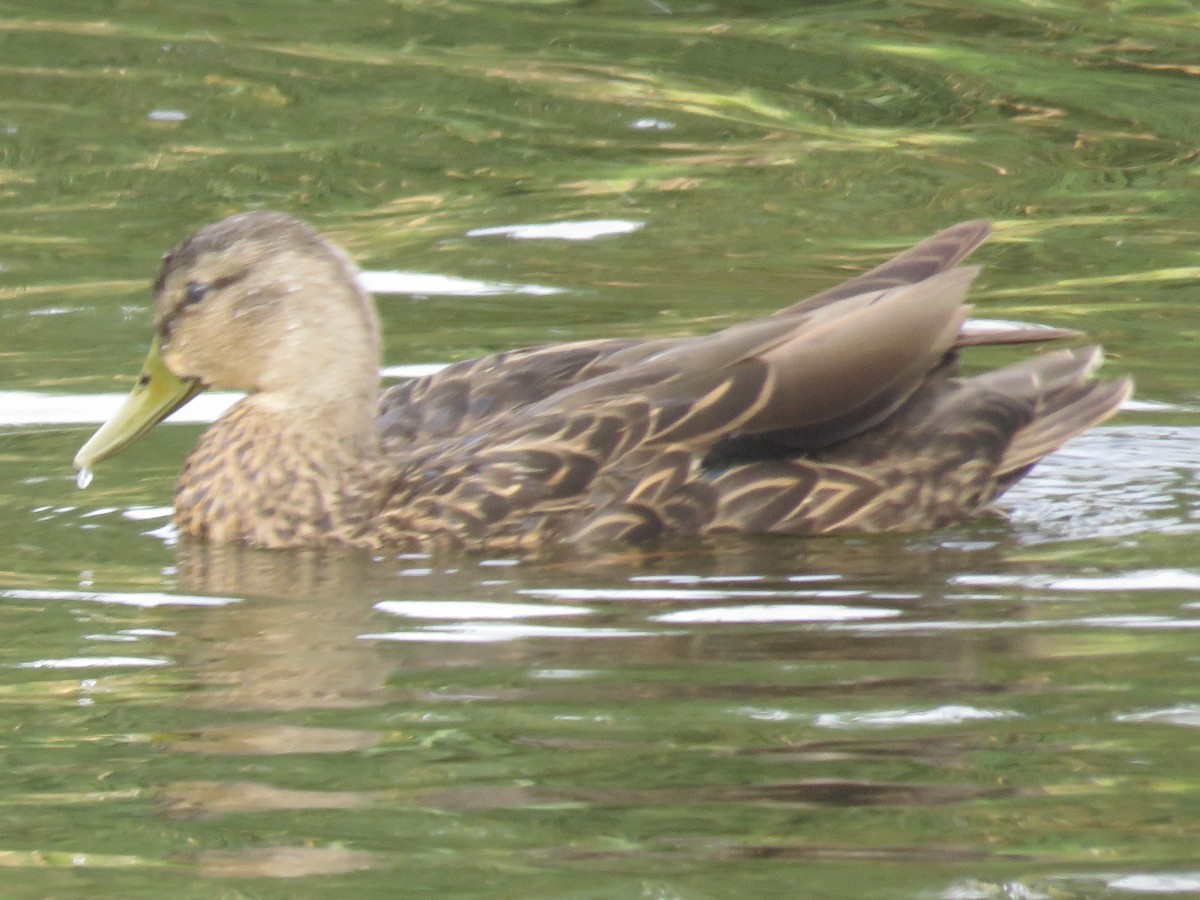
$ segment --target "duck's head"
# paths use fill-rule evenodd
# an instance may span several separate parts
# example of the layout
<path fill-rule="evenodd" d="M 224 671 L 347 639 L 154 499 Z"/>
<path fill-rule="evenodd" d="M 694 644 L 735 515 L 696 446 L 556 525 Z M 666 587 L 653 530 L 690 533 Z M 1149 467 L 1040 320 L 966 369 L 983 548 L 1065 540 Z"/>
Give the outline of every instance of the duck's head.
<path fill-rule="evenodd" d="M 379 331 L 373 304 L 358 283 L 358 269 L 348 255 L 304 222 L 279 212 L 257 211 L 232 216 L 201 229 L 165 255 L 155 286 L 154 341 L 136 385 L 122 408 L 80 449 L 75 459 L 76 468 L 86 468 L 123 450 L 198 392 L 208 387 L 238 390 L 261 395 L 260 401 L 288 414 L 320 416 L 322 410 L 374 405 L 378 387 Z"/>

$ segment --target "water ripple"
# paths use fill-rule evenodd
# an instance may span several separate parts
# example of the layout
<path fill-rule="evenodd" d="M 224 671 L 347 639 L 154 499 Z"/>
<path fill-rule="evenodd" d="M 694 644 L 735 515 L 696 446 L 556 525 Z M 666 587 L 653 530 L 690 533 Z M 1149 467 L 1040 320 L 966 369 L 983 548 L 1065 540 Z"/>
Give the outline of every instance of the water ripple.
<path fill-rule="evenodd" d="M 964 705 L 946 705 L 926 710 L 894 710 L 857 713 L 827 713 L 816 716 L 813 723 L 818 727 L 836 729 L 865 728 L 884 728 L 917 725 L 951 725 L 974 721 L 995 721 L 1025 718 L 1015 711 L 982 709 Z"/>
<path fill-rule="evenodd" d="M 170 661 L 160 658 L 122 657 L 114 656 L 110 657 L 81 657 L 50 659 L 43 659 L 15 664 L 15 668 L 30 669 L 64 669 L 140 667 L 154 667 L 170 665 Z"/>
<path fill-rule="evenodd" d="M 644 226 L 645 222 L 616 219 L 509 225 L 474 229 L 467 232 L 469 237 L 498 236 L 506 236 L 514 239 L 531 240 L 561 240 L 576 241 L 591 240 L 599 237 L 631 233 L 638 230 Z"/>
<path fill-rule="evenodd" d="M 18 600 L 47 601 L 59 600 L 103 604 L 113 604 L 147 609 L 164 606 L 194 606 L 213 607 L 241 603 L 240 598 L 181 595 L 152 592 L 90 592 L 66 590 L 26 589 L 0 590 L 0 598 Z"/>
<path fill-rule="evenodd" d="M 446 601 L 385 601 L 375 604 L 375 608 L 382 612 L 402 617 L 425 619 L 513 619 L 539 617 L 587 615 L 593 613 L 590 609 L 578 607 L 486 602 L 482 601 L 450 600 Z"/>
<path fill-rule="evenodd" d="M 808 622 L 835 622 L 900 616 L 899 610 L 876 608 L 859 608 L 836 605 L 810 605 L 780 604 L 776 605 L 756 605 L 694 609 L 667 613 L 653 617 L 656 621 L 672 623 L 715 624 L 785 623 Z"/>
<path fill-rule="evenodd" d="M 654 636 L 653 632 L 608 628 L 578 628 L 574 627 L 465 621 L 446 625 L 428 627 L 417 630 L 362 634 L 358 637 L 363 640 L 414 642 L 481 643 L 505 642 L 530 638 L 617 638 Z"/>

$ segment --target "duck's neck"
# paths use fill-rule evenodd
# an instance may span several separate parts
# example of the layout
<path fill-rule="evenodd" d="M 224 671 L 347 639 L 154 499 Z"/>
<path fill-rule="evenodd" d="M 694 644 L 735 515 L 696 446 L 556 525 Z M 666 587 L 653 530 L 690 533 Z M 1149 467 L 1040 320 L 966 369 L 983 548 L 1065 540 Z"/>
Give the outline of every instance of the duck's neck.
<path fill-rule="evenodd" d="M 242 400 L 205 432 L 182 471 L 176 496 L 176 522 L 182 533 L 220 542 L 238 541 L 266 547 L 308 546 L 327 543 L 363 543 L 380 505 L 384 465 L 379 448 L 374 397 L 343 398 L 340 402 L 312 402 L 299 405 L 272 393 L 259 393 Z"/>

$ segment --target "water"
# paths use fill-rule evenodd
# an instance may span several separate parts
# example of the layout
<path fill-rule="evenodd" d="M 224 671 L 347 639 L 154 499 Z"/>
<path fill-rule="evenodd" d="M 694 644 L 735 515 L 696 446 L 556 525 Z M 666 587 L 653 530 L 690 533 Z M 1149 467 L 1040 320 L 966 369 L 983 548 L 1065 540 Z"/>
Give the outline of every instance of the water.
<path fill-rule="evenodd" d="M 8 339 L 0 364 L 4 535 L 0 550 L 0 730 L 5 758 L 0 845 L 6 896 L 858 897 L 983 898 L 1184 895 L 1200 891 L 1197 631 L 1200 617 L 1195 204 L 1195 13 L 1190 3 L 839 3 L 435 0 L 234 4 L 10 3 L 0 29 L 0 312 Z M 230 396 L 203 397 L 77 489 L 70 458 L 133 380 L 149 335 L 148 285 L 162 251 L 193 228 L 240 208 L 276 206 L 310 218 L 356 254 L 380 300 L 390 375 L 527 343 L 609 335 L 697 333 L 780 307 L 961 218 L 997 220 L 975 296 L 977 315 L 1081 328 L 1108 347 L 1110 371 L 1136 377 L 1139 403 L 1049 460 L 1005 499 L 1006 516 L 928 535 L 794 540 L 733 539 L 597 557 L 364 559 L 331 553 L 269 553 L 179 545 L 169 523 L 171 488 L 185 452 Z M 1024 351 L 975 353 L 971 364 L 994 366 Z"/>

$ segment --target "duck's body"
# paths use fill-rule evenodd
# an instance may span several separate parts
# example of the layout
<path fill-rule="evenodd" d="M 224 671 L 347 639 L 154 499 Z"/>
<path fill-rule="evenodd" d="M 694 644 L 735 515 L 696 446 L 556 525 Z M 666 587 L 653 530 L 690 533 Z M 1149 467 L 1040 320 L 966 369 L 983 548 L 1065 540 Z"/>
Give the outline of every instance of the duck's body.
<path fill-rule="evenodd" d="M 1043 456 L 1115 411 L 1131 389 L 1128 381 L 1095 381 L 1099 348 L 1053 352 L 966 381 L 955 376 L 956 353 L 963 345 L 1041 341 L 1065 336 L 1052 328 L 963 333 L 964 296 L 976 270 L 954 266 L 987 236 L 984 222 L 956 225 L 863 276 L 762 319 L 704 337 L 648 341 L 604 340 L 514 351 L 454 365 L 378 394 L 378 332 L 372 303 L 357 285 L 353 262 L 302 222 L 276 213 L 247 213 L 202 229 L 166 257 L 156 288 L 157 363 L 181 380 L 175 393 L 149 404 L 134 397 L 132 419 L 107 425 L 76 457 L 80 467 L 112 454 L 191 396 L 199 385 L 242 388 L 251 394 L 208 429 L 184 468 L 175 502 L 180 531 L 201 538 L 277 547 L 337 543 L 419 550 L 437 547 L 526 549 L 558 542 L 636 541 L 728 531 L 801 534 L 918 529 L 946 525 L 978 514 Z"/>

